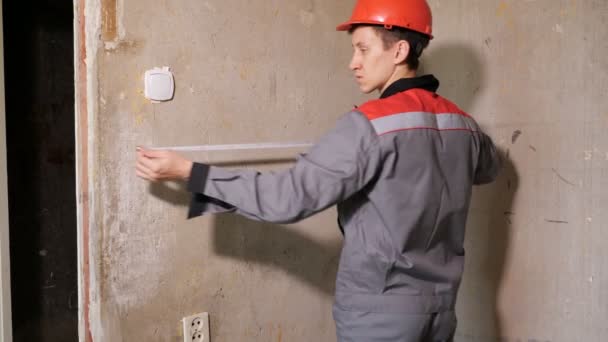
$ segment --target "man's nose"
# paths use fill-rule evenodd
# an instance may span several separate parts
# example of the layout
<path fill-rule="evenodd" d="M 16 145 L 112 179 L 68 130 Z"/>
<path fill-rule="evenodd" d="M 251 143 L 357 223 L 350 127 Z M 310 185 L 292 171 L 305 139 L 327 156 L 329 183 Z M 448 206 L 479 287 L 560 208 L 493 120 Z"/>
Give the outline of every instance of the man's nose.
<path fill-rule="evenodd" d="M 350 62 L 349 66 L 350 70 L 354 71 L 360 69 L 360 63 L 356 57 L 357 56 L 353 56 Z"/>

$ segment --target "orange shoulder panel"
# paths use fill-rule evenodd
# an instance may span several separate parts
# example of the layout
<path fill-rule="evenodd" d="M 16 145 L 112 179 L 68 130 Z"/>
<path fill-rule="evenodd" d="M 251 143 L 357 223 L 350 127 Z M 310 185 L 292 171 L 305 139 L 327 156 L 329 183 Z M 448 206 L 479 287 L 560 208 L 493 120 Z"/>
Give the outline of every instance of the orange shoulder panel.
<path fill-rule="evenodd" d="M 449 113 L 454 114 L 458 114 L 469 117 L 470 116 L 463 111 L 450 101 L 435 93 L 423 89 L 415 88 L 394 95 L 383 99 L 371 100 L 358 107 L 357 110 L 364 114 L 370 120 L 395 114 L 413 112 L 423 112 L 435 114 Z"/>

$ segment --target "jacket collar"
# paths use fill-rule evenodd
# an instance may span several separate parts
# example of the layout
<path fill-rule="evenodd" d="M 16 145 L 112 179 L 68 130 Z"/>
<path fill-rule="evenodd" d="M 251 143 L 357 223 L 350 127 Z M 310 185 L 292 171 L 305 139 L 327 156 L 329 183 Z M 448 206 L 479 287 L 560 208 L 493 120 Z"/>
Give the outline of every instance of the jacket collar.
<path fill-rule="evenodd" d="M 432 92 L 436 92 L 439 86 L 439 80 L 432 75 L 431 74 L 422 76 L 410 78 L 403 78 L 398 80 L 393 83 L 382 93 L 380 98 L 383 99 L 389 97 L 398 93 L 406 91 L 415 88 L 420 88 Z"/>

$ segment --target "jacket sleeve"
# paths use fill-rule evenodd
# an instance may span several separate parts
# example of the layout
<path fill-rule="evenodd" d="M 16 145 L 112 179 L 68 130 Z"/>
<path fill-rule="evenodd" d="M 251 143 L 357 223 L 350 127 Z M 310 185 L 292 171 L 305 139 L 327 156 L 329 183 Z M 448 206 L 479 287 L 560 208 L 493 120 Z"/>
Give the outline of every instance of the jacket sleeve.
<path fill-rule="evenodd" d="M 502 162 L 498 152 L 491 138 L 481 131 L 479 134 L 480 138 L 479 152 L 477 166 L 475 171 L 474 182 L 477 185 L 486 184 L 494 181 L 502 167 Z"/>
<path fill-rule="evenodd" d="M 255 220 L 280 223 L 290 223 L 298 221 L 327 208 L 348 197 L 364 187 L 375 175 L 381 161 L 378 137 L 368 119 L 358 112 L 354 111 L 343 116 L 337 123 L 336 127 L 327 134 L 306 154 L 301 156 L 292 168 L 279 172 L 268 172 L 264 173 L 246 170 L 229 170 L 199 163 L 194 164 L 188 184 L 188 190 L 193 193 L 193 199 L 190 206 L 189 217 L 218 212 L 233 212 Z"/>

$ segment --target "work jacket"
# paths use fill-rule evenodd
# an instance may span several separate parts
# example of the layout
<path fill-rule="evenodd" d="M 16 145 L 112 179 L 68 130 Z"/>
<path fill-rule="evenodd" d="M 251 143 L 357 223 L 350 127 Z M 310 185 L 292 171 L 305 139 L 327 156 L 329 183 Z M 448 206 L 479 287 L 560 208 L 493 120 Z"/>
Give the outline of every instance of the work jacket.
<path fill-rule="evenodd" d="M 337 274 L 335 305 L 344 310 L 368 312 L 429 313 L 453 310 L 463 270 L 464 254 L 463 242 L 468 211 L 473 185 L 494 181 L 500 165 L 496 149 L 490 138 L 481 131 L 475 120 L 452 103 L 436 93 L 439 83 L 432 75 L 398 80 L 386 89 L 380 99 L 367 102 L 342 116 L 334 127 L 289 169 L 281 172 L 259 172 L 248 170 L 229 170 L 200 163 L 194 164 L 187 188 L 194 194 L 188 217 L 217 212 L 233 212 L 255 220 L 279 223 L 293 223 L 337 204 L 338 220 L 344 234 L 344 241 Z"/>

